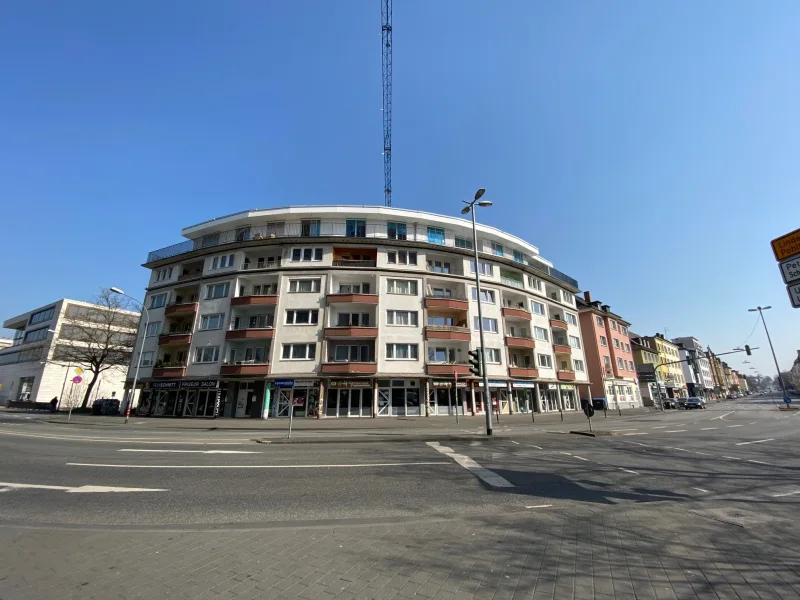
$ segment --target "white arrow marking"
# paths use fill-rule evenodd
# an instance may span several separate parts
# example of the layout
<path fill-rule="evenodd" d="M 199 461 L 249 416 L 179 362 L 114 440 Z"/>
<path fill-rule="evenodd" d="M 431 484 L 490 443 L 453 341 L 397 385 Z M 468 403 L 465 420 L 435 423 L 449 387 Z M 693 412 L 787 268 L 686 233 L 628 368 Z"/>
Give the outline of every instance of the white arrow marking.
<path fill-rule="evenodd" d="M 135 452 L 158 453 L 190 453 L 213 454 L 257 454 L 262 453 L 257 451 L 222 450 L 188 450 L 166 449 L 117 449 L 121 452 Z"/>
<path fill-rule="evenodd" d="M 101 486 L 86 485 L 77 487 L 19 483 L 4 482 L 0 482 L 0 489 L 37 489 L 61 491 L 69 493 L 100 493 L 117 492 L 121 493 L 128 492 L 154 492 L 169 491 L 165 489 L 137 488 Z"/>

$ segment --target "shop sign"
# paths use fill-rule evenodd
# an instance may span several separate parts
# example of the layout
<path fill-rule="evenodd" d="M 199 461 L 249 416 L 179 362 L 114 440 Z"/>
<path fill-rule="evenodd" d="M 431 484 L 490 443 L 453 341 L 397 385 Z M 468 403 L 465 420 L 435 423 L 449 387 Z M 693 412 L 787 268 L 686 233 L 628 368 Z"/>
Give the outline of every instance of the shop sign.
<path fill-rule="evenodd" d="M 190 388 L 195 389 L 213 389 L 218 387 L 218 380 L 185 380 L 181 382 L 181 388 L 186 389 Z"/>
<path fill-rule="evenodd" d="M 214 410 L 213 417 L 215 418 L 219 417 L 221 405 L 221 399 L 222 391 L 219 389 L 217 389 L 214 405 Z"/>
<path fill-rule="evenodd" d="M 299 388 L 307 388 L 318 387 L 319 383 L 319 380 L 294 380 L 294 387 Z"/>
<path fill-rule="evenodd" d="M 575 386 L 570 384 L 562 384 L 561 387 L 562 390 L 574 390 Z"/>
<path fill-rule="evenodd" d="M 332 380 L 328 383 L 330 388 L 368 388 L 372 387 L 370 380 L 364 379 L 353 379 L 349 380 Z"/>
<path fill-rule="evenodd" d="M 513 381 L 512 383 L 512 387 L 516 389 L 523 388 L 533 388 L 537 387 L 535 382 L 520 381 Z"/>
<path fill-rule="evenodd" d="M 547 389 L 550 390 L 558 390 L 558 384 L 554 384 L 550 383 L 552 384 L 547 384 Z"/>
<path fill-rule="evenodd" d="M 159 381 L 151 382 L 149 386 L 153 389 L 178 389 L 179 385 L 180 385 L 180 381 L 174 380 L 176 381 Z"/>
<path fill-rule="evenodd" d="M 432 387 L 437 388 L 453 388 L 453 382 L 447 381 L 430 381 Z M 464 389 L 467 387 L 467 383 L 465 381 L 461 381 L 456 383 L 456 387 L 459 389 Z"/>
<path fill-rule="evenodd" d="M 176 416 L 182 417 L 184 412 L 184 408 L 186 396 L 186 394 L 178 394 L 176 405 L 175 417 Z"/>
<path fill-rule="evenodd" d="M 505 388 L 507 387 L 507 383 L 506 381 L 502 381 L 496 380 L 494 381 L 490 380 L 489 379 L 488 384 L 489 387 L 498 388 L 500 387 Z"/>
<path fill-rule="evenodd" d="M 295 380 L 293 379 L 275 379 L 273 385 L 277 388 L 291 388 L 294 386 Z"/>

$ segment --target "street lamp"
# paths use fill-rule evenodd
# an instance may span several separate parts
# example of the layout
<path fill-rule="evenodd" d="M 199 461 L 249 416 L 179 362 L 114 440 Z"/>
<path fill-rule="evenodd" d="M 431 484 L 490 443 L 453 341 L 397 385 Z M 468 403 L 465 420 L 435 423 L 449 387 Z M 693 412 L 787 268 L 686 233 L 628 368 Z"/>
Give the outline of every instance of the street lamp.
<path fill-rule="evenodd" d="M 462 201 L 467 205 L 462 209 L 461 214 L 464 215 L 471 213 L 473 234 L 473 243 L 475 266 L 476 300 L 477 299 L 479 323 L 479 331 L 481 351 L 481 359 L 483 386 L 484 403 L 486 418 L 486 435 L 490 437 L 493 433 L 492 427 L 491 404 L 491 399 L 489 394 L 488 379 L 487 375 L 482 310 L 480 278 L 480 271 L 475 213 L 475 205 L 482 207 L 488 207 L 492 205 L 492 202 L 487 200 L 479 201 L 485 192 L 485 188 L 481 188 L 474 194 L 474 200 L 470 202 Z"/>
<path fill-rule="evenodd" d="M 149 314 L 147 308 L 138 300 L 124 293 L 124 291 L 116 287 L 111 287 L 108 289 L 112 292 L 126 297 L 138 304 L 144 311 L 146 319 L 146 323 L 138 358 L 137 361 L 131 394 L 128 400 L 125 413 L 125 424 L 129 423 L 128 422 L 131 408 L 135 395 L 141 360 L 146 332 L 149 325 Z M 135 347 L 136 342 L 134 342 L 134 351 Z"/>
<path fill-rule="evenodd" d="M 758 312 L 763 323 L 770 347 L 781 387 L 783 394 L 783 399 L 787 402 L 788 395 L 782 377 L 769 332 L 762 311 L 771 309 L 771 306 L 761 307 L 759 306 L 755 308 L 748 309 L 749 312 Z"/>

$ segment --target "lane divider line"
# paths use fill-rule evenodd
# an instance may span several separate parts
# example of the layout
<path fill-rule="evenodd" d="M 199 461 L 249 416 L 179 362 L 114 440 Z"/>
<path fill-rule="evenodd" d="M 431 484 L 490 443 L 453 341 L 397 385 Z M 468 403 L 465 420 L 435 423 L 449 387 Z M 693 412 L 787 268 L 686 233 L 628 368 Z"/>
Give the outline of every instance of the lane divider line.
<path fill-rule="evenodd" d="M 718 427 L 707 427 L 705 428 L 701 428 L 701 431 L 714 430 L 718 429 Z"/>
<path fill-rule="evenodd" d="M 682 429 L 684 430 L 679 429 L 680 430 L 668 430 L 664 432 L 667 433 L 671 433 L 684 432 L 688 430 Z"/>
<path fill-rule="evenodd" d="M 551 504 L 542 504 L 544 505 L 539 505 L 525 506 L 526 509 L 545 508 L 554 506 Z"/>
<path fill-rule="evenodd" d="M 490 486 L 495 487 L 505 488 L 516 487 L 511 482 L 490 470 L 485 468 L 469 457 L 464 455 L 458 454 L 451 448 L 441 445 L 437 442 L 426 442 L 426 444 L 441 453 L 451 458 L 458 464 L 472 473 Z"/>
<path fill-rule="evenodd" d="M 740 427 L 744 425 L 739 424 L 737 425 L 729 425 L 726 427 L 731 428 Z"/>
<path fill-rule="evenodd" d="M 790 492 L 778 494 L 773 494 L 772 497 L 783 497 L 800 494 L 800 490 L 796 490 Z"/>
<path fill-rule="evenodd" d="M 131 464 L 89 463 L 67 462 L 66 466 L 109 468 L 134 469 L 312 469 L 335 468 L 361 468 L 438 465 L 450 464 L 446 461 L 425 461 L 419 462 L 377 463 L 345 464 L 332 464 L 316 465 L 312 464 L 290 465 L 167 465 L 149 464 L 145 465 Z"/>
<path fill-rule="evenodd" d="M 754 444 L 768 442 L 770 441 L 774 441 L 774 438 L 769 438 L 767 439 L 749 441 L 736 443 L 737 446 Z"/>
<path fill-rule="evenodd" d="M 702 488 L 696 487 L 691 488 L 694 489 L 704 493 L 711 493 L 707 490 Z"/>

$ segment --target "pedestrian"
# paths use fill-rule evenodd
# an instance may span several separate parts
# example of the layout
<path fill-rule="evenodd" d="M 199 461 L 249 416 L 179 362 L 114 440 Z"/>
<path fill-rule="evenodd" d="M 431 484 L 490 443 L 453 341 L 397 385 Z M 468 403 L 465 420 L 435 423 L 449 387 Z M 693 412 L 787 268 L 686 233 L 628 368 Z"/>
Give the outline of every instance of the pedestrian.
<path fill-rule="evenodd" d="M 51 413 L 55 413 L 56 412 L 56 408 L 58 404 L 58 398 L 57 396 L 52 399 L 51 399 L 50 403 Z"/>

